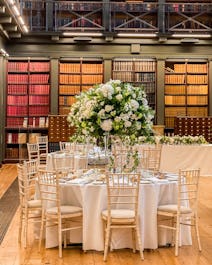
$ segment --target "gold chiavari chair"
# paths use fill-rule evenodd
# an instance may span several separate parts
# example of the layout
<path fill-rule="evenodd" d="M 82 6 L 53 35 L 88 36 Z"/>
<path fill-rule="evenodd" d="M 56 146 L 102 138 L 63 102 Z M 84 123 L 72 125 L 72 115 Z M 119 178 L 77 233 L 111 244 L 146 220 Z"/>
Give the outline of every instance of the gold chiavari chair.
<path fill-rule="evenodd" d="M 142 169 L 145 170 L 151 171 L 154 174 L 158 173 L 160 168 L 161 150 L 161 148 L 159 147 L 154 147 L 156 148 L 151 148 L 143 149 L 142 151 L 141 158 L 141 162 L 140 164 Z"/>
<path fill-rule="evenodd" d="M 25 248 L 27 245 L 28 227 L 28 223 L 32 221 L 35 222 L 41 222 L 41 200 L 37 200 L 34 196 L 35 192 L 35 184 L 37 176 L 38 170 L 38 161 L 36 159 L 28 161 L 24 161 L 23 164 L 17 164 L 18 181 L 19 185 L 20 208 L 19 236 L 18 240 L 20 244 L 22 240 L 22 236 L 23 234 L 24 243 Z"/>
<path fill-rule="evenodd" d="M 46 165 L 47 158 L 48 152 L 48 136 L 46 135 L 44 136 L 38 136 L 36 137 L 36 141 L 38 145 L 40 160 L 40 164 Z"/>
<path fill-rule="evenodd" d="M 60 141 L 59 143 L 60 151 L 62 151 L 69 152 L 73 150 L 73 144 L 70 142 L 64 142 Z"/>
<path fill-rule="evenodd" d="M 43 238 L 44 227 L 51 226 L 57 226 L 58 239 L 59 247 L 59 257 L 62 258 L 62 245 L 63 241 L 62 239 L 64 234 L 64 245 L 66 248 L 66 240 L 67 232 L 76 229 L 81 229 L 83 225 L 76 223 L 75 224 L 76 218 L 82 218 L 82 208 L 77 206 L 66 204 L 62 204 L 61 199 L 61 191 L 59 183 L 60 179 L 65 175 L 62 173 L 57 171 L 51 172 L 41 170 L 38 174 L 39 189 L 41 197 L 42 205 L 42 214 L 41 231 L 39 241 L 39 251 L 41 247 L 42 238 Z"/>
<path fill-rule="evenodd" d="M 52 158 L 53 164 L 53 170 L 64 172 L 70 172 L 74 171 L 74 154 L 70 153 L 59 154 L 55 153 Z"/>
<path fill-rule="evenodd" d="M 133 249 L 134 253 L 136 250 L 136 245 L 135 238 L 137 238 L 141 259 L 144 259 L 140 233 L 139 223 L 138 202 L 139 190 L 140 178 L 140 174 L 132 173 L 111 173 L 107 172 L 106 176 L 107 186 L 107 209 L 102 212 L 102 218 L 104 222 L 105 233 L 104 256 L 104 262 L 107 258 L 108 250 L 110 244 L 111 232 L 113 229 L 117 229 L 124 228 L 132 229 Z"/>
<path fill-rule="evenodd" d="M 157 213 L 161 220 L 158 223 L 158 228 L 168 229 L 172 230 L 174 234 L 175 256 L 178 256 L 179 240 L 180 229 L 182 225 L 195 227 L 197 241 L 198 243 L 199 251 L 201 251 L 201 246 L 198 225 L 198 213 L 197 209 L 198 203 L 198 189 L 199 185 L 200 169 L 194 169 L 192 170 L 179 170 L 178 179 L 178 194 L 177 203 L 175 204 L 160 205 L 158 208 Z M 171 221 L 171 224 L 166 222 Z"/>

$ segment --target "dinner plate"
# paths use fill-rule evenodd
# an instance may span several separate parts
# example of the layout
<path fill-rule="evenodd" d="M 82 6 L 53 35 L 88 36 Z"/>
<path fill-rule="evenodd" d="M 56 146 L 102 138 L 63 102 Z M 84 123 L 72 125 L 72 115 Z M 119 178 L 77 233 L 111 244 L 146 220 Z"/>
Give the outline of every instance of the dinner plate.
<path fill-rule="evenodd" d="M 105 182 L 98 180 L 96 180 L 91 183 L 94 185 L 101 185 L 105 184 Z"/>

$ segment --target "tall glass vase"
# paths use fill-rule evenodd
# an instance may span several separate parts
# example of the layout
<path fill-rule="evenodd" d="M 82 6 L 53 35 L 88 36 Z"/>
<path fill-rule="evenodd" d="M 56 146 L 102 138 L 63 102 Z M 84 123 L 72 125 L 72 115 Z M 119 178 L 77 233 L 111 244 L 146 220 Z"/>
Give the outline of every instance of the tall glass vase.
<path fill-rule="evenodd" d="M 108 156 L 109 154 L 109 147 L 110 143 L 109 138 L 110 140 L 110 134 L 109 133 L 105 133 L 104 136 L 104 148 L 105 156 Z"/>

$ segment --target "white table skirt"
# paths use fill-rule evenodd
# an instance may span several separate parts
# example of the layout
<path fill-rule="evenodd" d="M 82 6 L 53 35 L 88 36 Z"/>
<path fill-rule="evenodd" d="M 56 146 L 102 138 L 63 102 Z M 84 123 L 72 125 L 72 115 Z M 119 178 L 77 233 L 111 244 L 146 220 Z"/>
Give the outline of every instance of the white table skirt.
<path fill-rule="evenodd" d="M 70 242 L 75 243 L 83 242 L 83 250 L 92 250 L 103 251 L 104 247 L 103 236 L 103 223 L 101 217 L 101 213 L 103 209 L 106 209 L 107 205 L 107 200 L 106 185 L 96 185 L 90 184 L 84 185 L 62 184 L 63 203 L 67 203 L 83 207 L 83 231 L 79 230 L 71 231 L 70 236 Z M 139 209 L 140 215 L 141 235 L 143 247 L 146 249 L 156 249 L 158 246 L 170 243 L 171 239 L 170 234 L 164 229 L 158 233 L 157 230 L 157 206 L 163 204 L 176 202 L 177 196 L 177 182 L 162 183 L 158 182 L 153 184 L 140 184 L 140 200 Z M 118 230 L 114 230 L 111 242 L 113 249 L 124 248 L 132 248 L 131 230 L 127 229 L 120 229 Z M 54 247 L 58 245 L 56 229 L 52 227 L 46 229 L 46 248 Z M 180 244 L 185 245 L 191 245 L 191 235 L 189 227 L 186 227 L 181 230 Z"/>
<path fill-rule="evenodd" d="M 200 171 L 201 176 L 212 176 L 212 169 L 211 165 L 212 161 L 212 145 L 162 145 L 161 161 L 160 166 L 160 171 L 170 172 L 174 172 L 176 173 L 181 169 L 191 169 L 200 168 L 201 172 Z"/>

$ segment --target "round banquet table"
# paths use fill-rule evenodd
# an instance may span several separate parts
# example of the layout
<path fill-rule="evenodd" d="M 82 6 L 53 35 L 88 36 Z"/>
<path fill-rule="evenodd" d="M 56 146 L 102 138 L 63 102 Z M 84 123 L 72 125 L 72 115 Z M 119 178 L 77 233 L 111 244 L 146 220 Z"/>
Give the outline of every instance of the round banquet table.
<path fill-rule="evenodd" d="M 74 230 L 70 232 L 70 243 L 82 243 L 83 250 L 91 250 L 104 251 L 103 223 L 101 217 L 101 213 L 107 206 L 107 195 L 106 184 L 82 183 L 84 184 L 67 182 L 65 183 L 61 183 L 62 195 L 62 202 L 65 203 L 83 207 L 83 230 Z M 177 181 L 159 180 L 155 182 L 147 184 L 140 184 L 139 199 L 140 227 L 143 249 L 155 249 L 162 245 L 171 244 L 171 234 L 167 230 L 163 229 L 158 232 L 157 227 L 157 209 L 158 205 L 170 203 L 176 203 L 177 199 Z M 126 248 L 131 248 L 132 244 L 131 233 L 130 229 L 118 229 L 113 231 L 111 241 L 111 249 Z M 46 227 L 46 248 L 54 247 L 58 245 L 56 227 Z M 190 227 L 182 227 L 180 235 L 180 245 L 191 245 L 191 234 Z"/>

